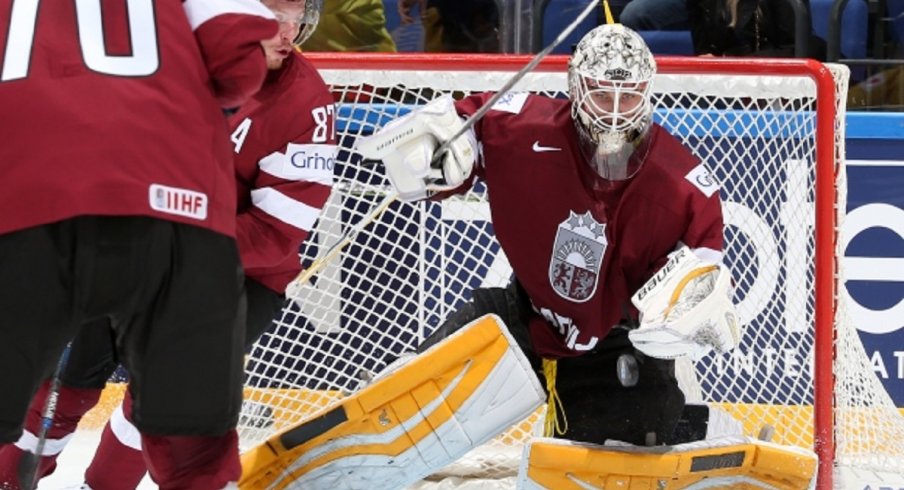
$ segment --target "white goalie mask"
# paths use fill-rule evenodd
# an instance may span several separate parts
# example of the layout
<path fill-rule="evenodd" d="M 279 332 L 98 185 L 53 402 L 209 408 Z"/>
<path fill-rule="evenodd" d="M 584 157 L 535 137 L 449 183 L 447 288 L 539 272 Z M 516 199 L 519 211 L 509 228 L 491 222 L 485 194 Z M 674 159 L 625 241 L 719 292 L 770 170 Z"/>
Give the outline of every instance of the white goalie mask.
<path fill-rule="evenodd" d="M 581 146 L 589 163 L 601 177 L 611 180 L 622 180 L 632 177 L 639 169 L 644 158 L 630 158 L 648 130 L 651 122 L 652 108 L 650 97 L 653 78 L 656 72 L 656 63 L 647 45 L 637 33 L 619 24 L 606 24 L 597 27 L 586 34 L 578 44 L 568 64 L 569 97 L 572 105 L 572 116 L 581 139 Z"/>

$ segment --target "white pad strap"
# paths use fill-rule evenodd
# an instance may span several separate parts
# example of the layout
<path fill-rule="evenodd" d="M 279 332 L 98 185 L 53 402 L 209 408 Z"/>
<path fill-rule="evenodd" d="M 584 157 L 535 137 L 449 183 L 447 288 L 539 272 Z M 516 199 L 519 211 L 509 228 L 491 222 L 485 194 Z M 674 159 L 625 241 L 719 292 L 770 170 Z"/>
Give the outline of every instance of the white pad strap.
<path fill-rule="evenodd" d="M 629 337 L 637 349 L 652 357 L 671 359 L 688 356 L 697 360 L 713 348 L 720 352 L 727 352 L 738 345 L 740 336 L 738 317 L 731 299 L 730 275 L 725 268 L 702 261 L 688 247 L 684 246 L 671 254 L 667 264 L 634 294 L 632 301 L 641 313 L 641 322 L 639 328 L 628 333 Z"/>

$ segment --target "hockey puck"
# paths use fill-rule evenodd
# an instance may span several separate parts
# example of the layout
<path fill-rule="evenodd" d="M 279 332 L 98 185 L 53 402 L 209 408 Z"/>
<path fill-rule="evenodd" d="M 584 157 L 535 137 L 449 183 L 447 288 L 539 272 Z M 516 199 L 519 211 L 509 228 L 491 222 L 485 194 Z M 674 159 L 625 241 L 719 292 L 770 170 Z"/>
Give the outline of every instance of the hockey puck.
<path fill-rule="evenodd" d="M 621 354 L 617 360 L 617 377 L 622 386 L 627 387 L 632 387 L 636 385 L 639 379 L 639 368 L 637 360 L 633 354 Z"/>

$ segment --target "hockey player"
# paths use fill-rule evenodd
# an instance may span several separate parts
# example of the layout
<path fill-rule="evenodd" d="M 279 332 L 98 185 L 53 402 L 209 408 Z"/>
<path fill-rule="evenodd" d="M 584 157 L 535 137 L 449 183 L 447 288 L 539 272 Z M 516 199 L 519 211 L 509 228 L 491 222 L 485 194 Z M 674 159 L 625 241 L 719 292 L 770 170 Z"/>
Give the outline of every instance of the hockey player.
<path fill-rule="evenodd" d="M 653 441 L 670 443 L 685 402 L 674 373 L 674 358 L 698 357 L 713 348 L 723 353 L 737 346 L 739 336 L 727 271 L 721 266 L 722 219 L 718 188 L 703 164 L 653 120 L 649 93 L 656 67 L 651 53 L 637 34 L 619 25 L 605 25 L 584 36 L 569 64 L 569 101 L 518 93 L 505 94 L 462 138 L 463 117 L 477 112 L 493 94 L 474 95 L 456 103 L 443 97 L 395 121 L 356 145 L 363 158 L 383 161 L 387 175 L 403 200 L 436 199 L 469 188 L 475 177 L 485 180 L 495 233 L 515 273 L 509 288 L 477 289 L 472 302 L 455 312 L 421 347 L 418 355 L 379 375 L 378 381 L 275 436 L 243 456 L 242 488 L 272 488 L 290 485 L 313 489 L 346 488 L 402 488 L 505 429 L 540 403 L 540 380 L 546 381 L 550 432 L 569 440 L 602 443 L 610 439 L 640 445 Z M 504 352 L 506 344 L 516 353 L 497 363 L 477 353 Z"/>
<path fill-rule="evenodd" d="M 258 90 L 266 73 L 260 41 L 271 37 L 277 28 L 270 12 L 251 0 L 223 3 L 143 0 L 128 3 L 100 2 L 7 2 L 0 17 L 6 43 L 0 76 L 0 104 L 4 112 L 4 144 L 0 150 L 4 178 L 0 182 L 0 282 L 0 310 L 6 315 L 0 333 L 0 443 L 19 440 L 28 404 L 81 324 L 99 317 L 112 318 L 122 348 L 120 355 L 133 374 L 133 391 L 139 407 L 134 416 L 161 487 L 221 488 L 238 477 L 235 423 L 241 395 L 241 276 L 235 242 L 233 173 L 220 107 L 240 104 Z"/>
<path fill-rule="evenodd" d="M 282 305 L 285 286 L 299 273 L 298 248 L 310 231 L 330 191 L 333 158 L 336 152 L 331 94 L 312 66 L 293 49 L 292 40 L 311 34 L 320 10 L 320 1 L 265 0 L 264 4 L 274 13 L 281 26 L 276 36 L 262 41 L 268 71 L 263 88 L 229 117 L 232 144 L 224 136 L 220 144 L 234 150 L 234 180 L 238 187 L 238 223 L 236 227 L 238 253 L 246 269 L 245 290 L 248 306 L 248 320 L 238 332 L 244 332 L 246 344 L 254 340 L 271 324 L 272 318 Z M 55 459 L 76 428 L 80 418 L 95 405 L 107 379 L 121 360 L 129 368 L 128 358 L 115 348 L 123 338 L 115 322 L 103 317 L 86 325 L 73 343 L 52 427 L 42 454 L 39 477 L 53 471 Z M 146 464 L 137 448 L 148 447 L 124 414 L 139 415 L 139 402 L 153 396 L 174 407 L 183 401 L 171 399 L 172 391 L 137 397 L 134 406 L 127 395 L 125 410 L 118 408 L 103 434 L 98 457 L 85 476 L 92 488 L 133 488 L 144 475 Z M 31 462 L 22 456 L 34 450 L 49 384 L 44 384 L 29 409 L 25 434 L 15 443 L 0 448 L 0 476 L 10 488 L 19 488 L 16 475 Z M 158 482 L 163 489 L 176 484 L 184 488 L 219 488 L 238 477 L 234 430 L 225 443 L 231 444 L 231 459 L 207 467 L 209 473 L 223 472 L 228 478 L 213 486 L 204 486 L 203 475 L 182 475 L 182 481 Z M 163 362 L 186 362 L 168 371 L 170 377 L 186 377 L 194 373 L 181 370 L 224 368 L 220 365 L 197 367 L 208 350 L 200 346 L 186 359 Z M 228 310 L 231 303 L 206 292 L 207 297 L 193 296 L 195 304 L 185 304 L 186 312 Z M 210 264 L 207 269 L 185 279 L 205 285 L 204 276 L 222 277 Z M 196 384 L 190 397 L 207 397 L 208 387 Z M 229 322 L 219 325 L 221 336 L 231 328 Z M 210 449 L 197 446 L 189 450 L 202 454 Z M 151 466 L 152 477 L 158 479 L 158 467 Z M 241 371 L 236 372 L 235 387 L 239 386 Z M 229 424 L 234 424 L 236 411 L 231 411 Z M 241 347 L 231 349 L 232 354 L 241 355 Z M 241 368 L 240 356 L 235 367 Z M 131 392 L 140 395 L 132 385 Z"/>
<path fill-rule="evenodd" d="M 650 93 L 656 62 L 638 34 L 620 25 L 603 25 L 589 32 L 578 45 L 569 63 L 567 100 L 513 92 L 505 95 L 463 136 L 451 142 L 435 167 L 429 166 L 437 147 L 462 127 L 463 118 L 477 111 L 492 94 L 475 94 L 455 103 L 444 97 L 394 123 L 358 146 L 365 158 L 384 160 L 388 175 L 403 199 L 442 198 L 450 192 L 466 190 L 476 177 L 486 182 L 495 233 L 515 273 L 509 288 L 477 289 L 471 302 L 452 315 L 421 347 L 427 348 L 477 317 L 492 312 L 501 317 L 547 387 L 549 402 L 547 433 L 572 440 L 600 443 L 610 439 L 640 445 L 652 440 L 668 444 L 684 407 L 684 397 L 675 379 L 673 359 L 685 356 L 698 357 L 713 348 L 722 353 L 736 347 L 739 337 L 727 271 L 722 265 L 723 224 L 718 186 L 704 164 L 652 119 Z"/>

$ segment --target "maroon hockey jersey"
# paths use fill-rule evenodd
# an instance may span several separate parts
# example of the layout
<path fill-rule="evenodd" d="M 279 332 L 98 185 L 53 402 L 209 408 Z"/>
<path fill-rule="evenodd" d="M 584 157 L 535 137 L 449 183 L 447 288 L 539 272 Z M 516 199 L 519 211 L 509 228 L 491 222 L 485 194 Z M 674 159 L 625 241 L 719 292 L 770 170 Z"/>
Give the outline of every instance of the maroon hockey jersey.
<path fill-rule="evenodd" d="M 267 70 L 260 41 L 274 36 L 278 27 L 271 12 L 256 0 L 142 0 L 127 2 L 109 0 L 32 2 L 0 0 L 0 106 L 3 120 L 0 150 L 0 234 L 81 215 L 143 215 L 192 224 L 230 235 L 236 229 L 233 161 L 229 152 L 228 132 L 220 107 L 237 105 L 259 89 Z"/>
<path fill-rule="evenodd" d="M 483 152 L 474 173 L 486 182 L 495 233 L 519 281 L 528 293 L 535 311 L 529 326 L 533 347 L 540 356 L 555 358 L 579 355 L 594 348 L 620 320 L 637 316 L 629 298 L 667 261 L 667 255 L 681 243 L 716 261 L 721 260 L 722 218 L 718 187 L 701 162 L 658 124 L 650 129 L 648 157 L 634 178 L 617 183 L 602 180 L 582 159 L 578 136 L 570 115 L 570 101 L 525 94 L 507 94 L 474 127 Z M 460 114 L 472 114 L 490 97 L 486 93 L 462 99 L 457 105 Z"/>
<path fill-rule="evenodd" d="M 331 190 L 334 161 L 338 150 L 335 139 L 334 108 L 332 96 L 316 69 L 297 52 L 285 59 L 282 69 L 271 73 L 263 88 L 229 120 L 234 144 L 238 190 L 238 213 L 237 236 L 239 252 L 247 275 L 279 293 L 283 293 L 288 283 L 300 272 L 299 247 L 310 233 Z"/>

